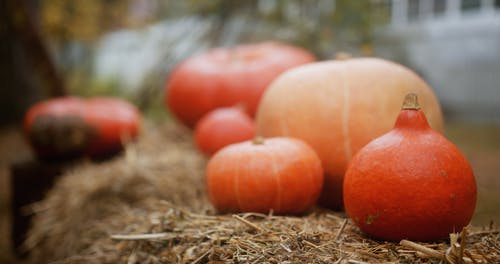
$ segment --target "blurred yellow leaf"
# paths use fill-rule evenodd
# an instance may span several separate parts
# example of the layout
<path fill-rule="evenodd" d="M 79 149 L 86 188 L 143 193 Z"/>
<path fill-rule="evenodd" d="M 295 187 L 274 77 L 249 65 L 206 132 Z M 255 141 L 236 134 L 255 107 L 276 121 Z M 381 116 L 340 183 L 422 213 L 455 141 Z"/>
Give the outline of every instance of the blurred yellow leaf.
<path fill-rule="evenodd" d="M 42 1 L 41 12 L 41 19 L 42 31 L 52 38 L 62 40 L 66 40 L 70 39 L 86 41 L 92 40 L 98 36 L 103 32 L 122 25 L 126 22 L 129 0 L 112 0 L 108 1 L 96 0 L 74 1 L 75 0 L 52 0 L 50 1 Z"/>

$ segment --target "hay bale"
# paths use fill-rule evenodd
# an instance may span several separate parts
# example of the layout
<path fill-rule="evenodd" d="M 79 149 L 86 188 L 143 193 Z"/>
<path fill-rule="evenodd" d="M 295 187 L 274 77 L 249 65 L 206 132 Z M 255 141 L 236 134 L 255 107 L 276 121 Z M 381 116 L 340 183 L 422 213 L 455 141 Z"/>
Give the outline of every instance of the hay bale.
<path fill-rule="evenodd" d="M 68 171 L 48 194 L 46 199 L 32 207 L 35 214 L 32 227 L 25 244 L 35 260 L 55 260 L 68 257 L 87 249 L 101 238 L 107 238 L 111 232 L 136 231 L 145 232 L 140 225 L 136 227 L 133 222 L 148 214 L 148 207 L 150 199 L 165 200 L 180 205 L 188 206 L 199 212 L 210 207 L 203 192 L 204 184 L 202 172 L 205 162 L 204 158 L 193 150 L 190 133 L 184 129 L 173 125 L 168 125 L 160 129 L 148 126 L 137 143 L 128 146 L 125 153 L 111 161 L 98 164 L 88 163 L 75 167 Z"/>
<path fill-rule="evenodd" d="M 464 259 L 472 263 L 500 263 L 500 234 L 493 226 L 484 230 L 471 228 L 461 236 L 453 235 L 452 242 L 422 243 L 403 242 L 402 244 L 376 241 L 366 238 L 343 214 L 317 208 L 307 215 L 302 217 L 265 215 L 259 214 L 215 215 L 205 197 L 203 174 L 205 160 L 193 149 L 190 133 L 171 124 L 164 128 L 155 130 L 151 129 L 134 145 L 128 147 L 125 155 L 110 162 L 99 164 L 85 164 L 68 172 L 42 202 L 33 207 L 35 214 L 33 227 L 26 242 L 33 262 L 84 263 L 214 263 L 232 262 L 253 263 L 363 263 L 367 262 L 436 263 L 442 262 L 459 263 L 457 259 Z"/>

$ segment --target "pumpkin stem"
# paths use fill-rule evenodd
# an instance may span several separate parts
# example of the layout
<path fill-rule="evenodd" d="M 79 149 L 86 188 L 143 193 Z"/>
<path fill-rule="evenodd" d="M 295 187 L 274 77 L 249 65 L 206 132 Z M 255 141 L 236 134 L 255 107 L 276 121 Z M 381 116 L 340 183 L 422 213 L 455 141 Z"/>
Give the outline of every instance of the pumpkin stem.
<path fill-rule="evenodd" d="M 264 144 L 264 138 L 260 136 L 257 136 L 253 138 L 252 143 L 255 145 L 260 145 Z"/>
<path fill-rule="evenodd" d="M 243 102 L 239 102 L 235 104 L 234 103 L 233 107 L 241 111 L 242 112 L 247 113 L 247 105 Z"/>
<path fill-rule="evenodd" d="M 347 60 L 352 59 L 352 55 L 350 53 L 344 52 L 340 51 L 342 52 L 337 52 L 335 55 L 335 60 Z"/>
<path fill-rule="evenodd" d="M 416 110 L 420 109 L 420 106 L 418 102 L 418 98 L 417 94 L 413 93 L 410 93 L 406 95 L 403 102 L 402 110 Z"/>

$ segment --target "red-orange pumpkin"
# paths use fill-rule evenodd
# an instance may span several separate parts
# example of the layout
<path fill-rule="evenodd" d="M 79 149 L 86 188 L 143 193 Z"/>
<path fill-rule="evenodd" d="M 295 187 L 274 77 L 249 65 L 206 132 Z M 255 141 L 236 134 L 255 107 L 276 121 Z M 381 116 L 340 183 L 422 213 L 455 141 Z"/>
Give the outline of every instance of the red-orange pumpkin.
<path fill-rule="evenodd" d="M 195 130 L 195 138 L 196 144 L 199 150 L 206 154 L 211 155 L 227 145 L 240 142 L 251 139 L 255 137 L 255 127 L 254 122 L 242 108 L 237 106 L 235 107 L 227 107 L 214 110 L 206 114 L 198 123 Z"/>
<path fill-rule="evenodd" d="M 430 87 L 412 71 L 400 65 L 385 60 L 374 58 L 360 58 L 337 61 L 329 61 L 314 63 L 297 67 L 282 74 L 273 82 L 263 96 L 256 118 L 256 133 L 265 137 L 280 136 L 296 137 L 303 140 L 313 147 L 321 159 L 326 174 L 324 188 L 320 201 L 323 205 L 339 210 L 342 206 L 342 180 L 348 163 L 356 152 L 371 140 L 390 130 L 399 111 L 401 98 L 410 91 L 419 94 L 425 111 L 432 127 L 439 131 L 443 130 L 442 115 L 438 101 Z"/>
<path fill-rule="evenodd" d="M 88 155 L 94 157 L 105 156 L 116 152 L 122 149 L 123 140 L 133 139 L 138 135 L 140 126 L 141 117 L 137 109 L 128 102 L 114 98 L 99 97 L 88 99 L 82 99 L 75 97 L 62 97 L 41 102 L 34 105 L 27 111 L 24 121 L 24 131 L 33 148 L 39 157 L 45 159 L 55 159 L 72 157 L 82 155 Z"/>
<path fill-rule="evenodd" d="M 175 116 L 183 123 L 190 127 L 194 127 L 196 123 L 204 114 L 219 107 L 230 106 L 240 103 L 244 104 L 249 114 L 253 118 L 259 101 L 262 94 L 272 80 L 284 71 L 295 66 L 314 61 L 316 59 L 310 53 L 300 48 L 276 42 L 266 42 L 264 43 L 242 45 L 231 48 L 218 48 L 190 58 L 180 64 L 170 75 L 166 85 L 166 103 Z"/>
<path fill-rule="evenodd" d="M 466 159 L 455 146 L 440 134 L 429 127 L 425 115 L 419 108 L 415 94 L 410 94 L 406 98 L 402 109 L 392 130 L 372 141 L 357 153 L 350 164 L 345 176 L 344 187 L 344 198 L 346 212 L 363 231 L 373 237 L 379 239 L 398 241 L 402 239 L 421 240 L 435 240 L 445 238 L 452 232 L 458 232 L 469 223 L 474 211 L 476 200 L 476 184 L 472 169 Z"/>
<path fill-rule="evenodd" d="M 271 210 L 278 214 L 298 214 L 306 211 L 313 206 L 320 193 L 323 181 L 323 173 L 320 161 L 315 152 L 305 143 L 299 140 L 290 138 L 272 138 L 266 139 L 256 138 L 255 140 L 229 145 L 215 154 L 208 163 L 206 171 L 206 178 L 207 188 L 210 200 L 216 209 L 221 213 L 230 212 L 256 212 L 267 213 Z"/>

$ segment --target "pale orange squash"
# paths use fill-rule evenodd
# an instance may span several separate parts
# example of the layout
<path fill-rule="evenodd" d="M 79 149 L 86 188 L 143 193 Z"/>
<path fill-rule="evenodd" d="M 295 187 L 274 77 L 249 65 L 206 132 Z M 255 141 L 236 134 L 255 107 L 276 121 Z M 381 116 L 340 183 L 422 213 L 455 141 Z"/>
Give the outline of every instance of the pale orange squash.
<path fill-rule="evenodd" d="M 301 66 L 287 71 L 274 80 L 263 96 L 256 115 L 256 134 L 267 137 L 280 136 L 296 137 L 303 140 L 313 147 L 322 161 L 325 172 L 325 181 L 320 203 L 334 209 L 342 209 L 342 182 L 348 163 L 356 152 L 373 139 L 387 132 L 391 129 L 400 110 L 401 100 L 406 94 L 412 92 L 418 94 L 423 108 L 431 126 L 438 131 L 443 131 L 443 120 L 440 105 L 432 89 L 415 73 L 402 65 L 376 58 L 360 58 L 353 59 L 319 62 Z"/>

